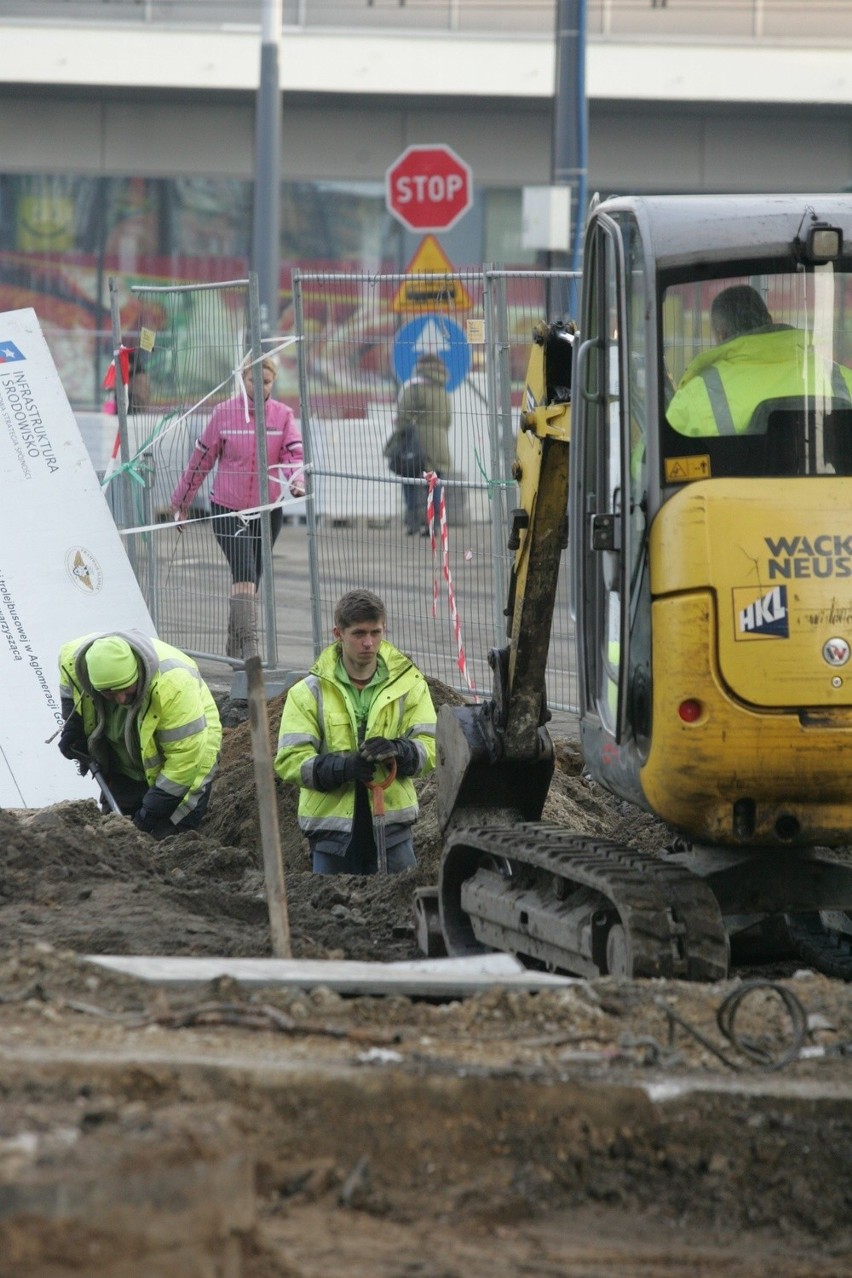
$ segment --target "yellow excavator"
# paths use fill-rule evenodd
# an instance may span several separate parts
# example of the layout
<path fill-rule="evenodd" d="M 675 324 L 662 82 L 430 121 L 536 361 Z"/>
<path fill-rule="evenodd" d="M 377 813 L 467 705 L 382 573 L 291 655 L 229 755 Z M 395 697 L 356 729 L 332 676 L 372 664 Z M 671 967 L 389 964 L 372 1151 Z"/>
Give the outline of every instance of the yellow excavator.
<path fill-rule="evenodd" d="M 777 924 L 802 959 L 835 976 L 852 979 L 852 462 L 852 199 L 822 195 L 614 198 L 596 204 L 587 221 L 578 323 L 541 324 L 534 338 L 520 416 L 514 472 L 519 496 L 508 539 L 514 558 L 508 595 L 507 646 L 489 653 L 494 695 L 482 704 L 442 708 L 438 720 L 438 810 L 445 841 L 437 893 L 438 926 L 448 954 L 508 950 L 529 964 L 572 973 L 715 980 L 727 975 L 736 940 Z M 558 577 L 565 553 L 570 556 L 570 606 L 575 633 L 579 736 L 587 774 L 612 793 L 655 814 L 673 833 L 667 846 L 652 854 L 540 821 L 554 766 L 544 672 Z M 761 302 L 763 324 L 747 334 L 719 333 L 716 298 L 727 291 Z M 761 377 L 755 363 L 784 347 L 793 364 Z"/>

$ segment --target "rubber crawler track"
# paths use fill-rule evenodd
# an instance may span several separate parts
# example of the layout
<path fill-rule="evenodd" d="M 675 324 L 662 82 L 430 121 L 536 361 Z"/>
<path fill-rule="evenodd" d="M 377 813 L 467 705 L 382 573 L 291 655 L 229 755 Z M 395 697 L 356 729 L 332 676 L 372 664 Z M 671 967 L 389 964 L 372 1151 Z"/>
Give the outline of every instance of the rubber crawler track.
<path fill-rule="evenodd" d="M 540 880 L 545 885 L 551 877 L 598 892 L 612 904 L 630 938 L 633 977 L 664 977 L 706 981 L 722 979 L 728 974 L 729 944 L 717 901 L 705 882 L 688 870 L 635 849 L 604 840 L 577 836 L 540 822 L 503 827 L 477 827 L 457 830 L 450 836 L 442 865 L 440 894 L 443 920 L 464 919 L 460 902 L 461 884 L 488 858 L 510 862 L 516 875 L 523 865 L 544 872 Z M 554 915 L 553 927 L 546 941 L 564 956 L 554 965 L 569 972 L 588 969 L 589 958 L 564 947 L 558 915 Z M 471 934 L 469 947 L 465 945 L 464 929 L 453 928 L 454 940 L 447 937 L 450 953 L 481 948 Z M 507 950 L 518 952 L 517 939 L 507 932 Z M 523 884 L 528 894 L 530 881 Z"/>
<path fill-rule="evenodd" d="M 852 981 L 852 936 L 826 928 L 819 914 L 787 915 L 787 926 L 793 946 L 799 956 L 823 974 L 846 981 Z"/>

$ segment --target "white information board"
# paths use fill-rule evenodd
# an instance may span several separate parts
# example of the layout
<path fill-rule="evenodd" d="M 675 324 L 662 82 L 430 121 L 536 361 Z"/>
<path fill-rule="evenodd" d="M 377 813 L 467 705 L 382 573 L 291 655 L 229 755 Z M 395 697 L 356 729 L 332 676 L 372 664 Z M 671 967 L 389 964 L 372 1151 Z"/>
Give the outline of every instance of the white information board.
<path fill-rule="evenodd" d="M 91 777 L 81 779 L 74 765 L 58 752 L 56 731 L 62 722 L 59 700 L 58 651 L 63 643 L 93 631 L 134 627 L 152 636 L 155 630 L 33 309 L 0 313 L 0 469 L 2 489 L 0 560 L 0 808 L 34 808 L 66 799 L 82 799 L 99 793 Z"/>

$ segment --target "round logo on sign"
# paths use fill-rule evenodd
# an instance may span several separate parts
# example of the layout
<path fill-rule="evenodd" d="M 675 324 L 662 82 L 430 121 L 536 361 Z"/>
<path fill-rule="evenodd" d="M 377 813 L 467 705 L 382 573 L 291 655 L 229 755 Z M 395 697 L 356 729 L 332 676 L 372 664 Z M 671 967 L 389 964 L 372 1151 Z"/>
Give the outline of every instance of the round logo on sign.
<path fill-rule="evenodd" d="M 84 594 L 93 594 L 99 592 L 103 584 L 103 574 L 97 559 L 86 548 L 77 546 L 69 549 L 65 556 L 65 564 L 66 570 L 74 585 Z"/>
<path fill-rule="evenodd" d="M 847 641 L 841 637 L 834 637 L 825 642 L 823 649 L 824 660 L 831 666 L 837 667 L 845 665 L 850 660 L 850 647 Z"/>

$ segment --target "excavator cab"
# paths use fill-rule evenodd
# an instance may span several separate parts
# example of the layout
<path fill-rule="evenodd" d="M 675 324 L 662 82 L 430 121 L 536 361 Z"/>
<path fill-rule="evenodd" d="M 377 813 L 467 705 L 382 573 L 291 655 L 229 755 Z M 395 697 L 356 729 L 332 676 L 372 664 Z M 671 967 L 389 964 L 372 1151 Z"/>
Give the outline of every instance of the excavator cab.
<path fill-rule="evenodd" d="M 850 842 L 852 819 L 845 756 L 852 739 L 852 562 L 848 520 L 852 482 L 852 212 L 842 198 L 689 198 L 610 200 L 594 210 L 587 232 L 573 411 L 571 492 L 572 606 L 577 625 L 581 744 L 590 771 L 612 791 L 650 809 L 694 840 L 781 848 Z"/>
<path fill-rule="evenodd" d="M 766 920 L 782 922 L 805 958 L 824 970 L 852 979 L 852 862 L 839 851 L 852 843 L 852 378 L 852 204 L 832 196 L 616 198 L 595 205 L 587 222 L 578 331 L 574 339 L 569 403 L 551 402 L 553 326 L 536 334 L 518 437 L 515 473 L 519 495 L 508 542 L 516 557 L 508 593 L 509 643 L 493 656 L 496 695 L 482 707 L 442 708 L 438 723 L 438 811 L 446 841 L 437 894 L 441 936 L 451 955 L 498 947 L 537 965 L 578 973 L 716 980 L 728 972 L 732 942 Z M 570 607 L 575 629 L 580 743 L 587 773 L 611 792 L 655 814 L 671 831 L 665 848 L 638 851 L 540 821 L 552 763 L 543 672 L 561 548 L 570 555 Z"/>

